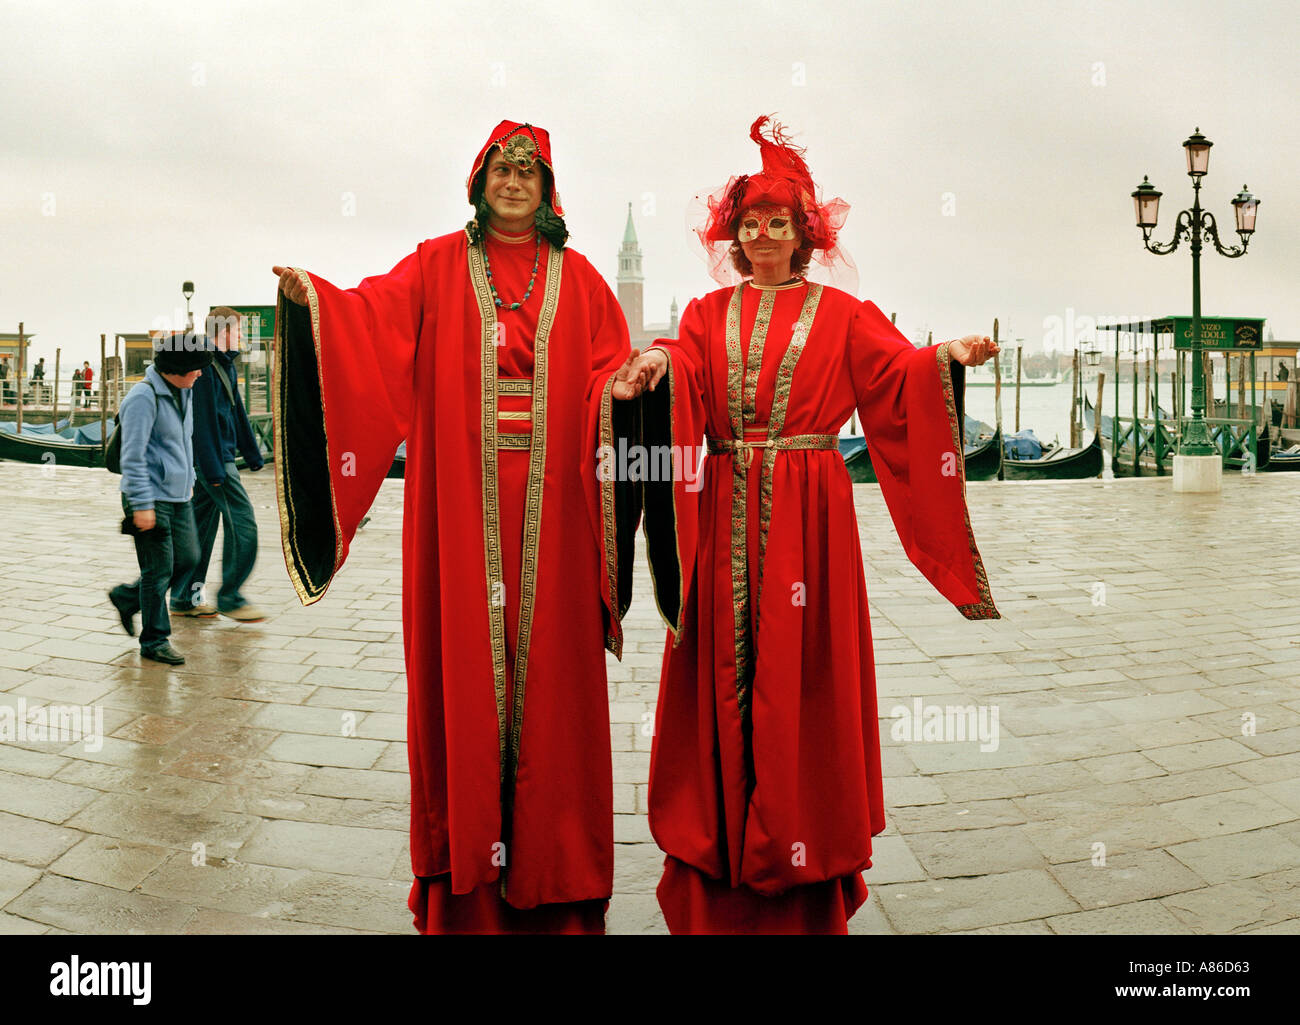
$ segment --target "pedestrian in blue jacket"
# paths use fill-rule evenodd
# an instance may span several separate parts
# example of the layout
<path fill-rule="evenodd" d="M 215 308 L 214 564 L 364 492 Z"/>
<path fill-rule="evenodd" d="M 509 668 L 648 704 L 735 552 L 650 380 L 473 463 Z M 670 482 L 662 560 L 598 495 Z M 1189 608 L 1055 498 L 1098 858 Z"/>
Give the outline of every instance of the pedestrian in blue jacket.
<path fill-rule="evenodd" d="M 216 307 L 207 317 L 207 337 L 214 343 L 213 364 L 193 389 L 195 425 L 194 442 L 196 481 L 193 504 L 200 554 L 185 587 L 172 593 L 171 611 L 178 615 L 209 616 L 219 613 L 240 622 L 263 621 L 265 614 L 242 595 L 240 590 L 253 570 L 258 546 L 258 529 L 253 505 L 241 481 L 236 459 L 242 454 L 249 471 L 261 470 L 264 462 L 240 395 L 236 355 L 239 351 L 240 313 L 229 307 Z M 222 580 L 214 606 L 200 600 L 215 542 L 218 521 L 223 529 Z"/>
<path fill-rule="evenodd" d="M 135 636 L 134 615 L 141 612 L 140 652 L 143 657 L 174 666 L 186 661 L 171 645 L 167 593 L 178 594 L 187 586 L 199 553 L 190 501 L 195 481 L 191 441 L 194 427 L 191 390 L 213 358 L 204 336 L 176 332 L 154 340 L 154 362 L 122 401 L 118 415 L 121 433 L 122 504 L 132 529 L 140 575 L 135 583 L 115 586 L 108 594 L 128 635 Z"/>

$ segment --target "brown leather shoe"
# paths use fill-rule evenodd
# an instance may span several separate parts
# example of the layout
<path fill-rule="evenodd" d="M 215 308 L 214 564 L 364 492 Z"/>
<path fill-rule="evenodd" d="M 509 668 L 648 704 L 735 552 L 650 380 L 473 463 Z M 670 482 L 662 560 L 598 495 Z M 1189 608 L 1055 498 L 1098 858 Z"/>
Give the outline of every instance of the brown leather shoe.
<path fill-rule="evenodd" d="M 172 615 L 202 618 L 208 618 L 215 617 L 218 613 L 217 608 L 213 606 L 204 604 L 198 604 L 185 608 L 178 608 L 172 607 L 168 609 Z"/>
<path fill-rule="evenodd" d="M 267 618 L 265 613 L 252 604 L 246 604 L 238 608 L 221 612 L 222 615 L 240 622 L 250 623 L 263 621 Z"/>

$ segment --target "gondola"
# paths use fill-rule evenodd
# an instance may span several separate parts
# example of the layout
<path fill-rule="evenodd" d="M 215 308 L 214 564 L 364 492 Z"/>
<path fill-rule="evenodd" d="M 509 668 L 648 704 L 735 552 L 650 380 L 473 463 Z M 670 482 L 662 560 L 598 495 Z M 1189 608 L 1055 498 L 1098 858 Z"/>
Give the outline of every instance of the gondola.
<path fill-rule="evenodd" d="M 1009 480 L 1048 480 L 1081 479 L 1101 476 L 1104 466 L 1104 455 L 1099 432 L 1095 431 L 1088 445 L 1078 449 L 1058 447 L 1042 458 L 1030 460 L 1003 459 L 1003 477 Z"/>
<path fill-rule="evenodd" d="M 993 480 L 997 475 L 1001 436 L 1000 431 L 995 431 L 991 437 L 967 445 L 964 450 L 965 480 Z M 855 483 L 878 483 L 863 436 L 840 437 L 840 449 L 851 479 Z"/>
<path fill-rule="evenodd" d="M 1259 431 L 1256 438 L 1254 470 L 1267 470 L 1271 460 L 1272 439 L 1269 425 L 1265 424 Z M 1241 454 L 1241 445 L 1236 445 L 1225 461 L 1225 468 L 1241 469 L 1243 465 Z"/>
<path fill-rule="evenodd" d="M 1285 450 L 1281 450 L 1271 453 L 1268 462 L 1261 468 L 1268 472 L 1300 472 L 1300 445 L 1295 445 Z"/>
<path fill-rule="evenodd" d="M 103 450 L 101 445 L 80 444 L 73 440 L 42 432 L 30 433 L 26 429 L 20 434 L 0 431 L 0 459 L 39 464 L 90 467 L 99 467 L 103 465 Z"/>
<path fill-rule="evenodd" d="M 1001 430 L 995 430 L 994 435 L 966 447 L 964 453 L 965 480 L 989 480 L 997 478 L 999 463 L 999 455 L 1002 445 Z"/>
<path fill-rule="evenodd" d="M 0 421 L 0 460 L 84 467 L 103 467 L 103 448 L 100 422 L 95 420 L 78 427 L 69 426 L 63 421 L 63 428 L 56 433 L 46 424 L 24 427 L 21 435 L 15 433 L 15 424 Z M 235 462 L 236 468 L 243 470 L 248 469 L 244 454 L 238 453 Z M 116 426 L 111 421 L 108 425 L 110 438 Z M 272 454 L 262 450 L 263 459 L 269 461 Z"/>

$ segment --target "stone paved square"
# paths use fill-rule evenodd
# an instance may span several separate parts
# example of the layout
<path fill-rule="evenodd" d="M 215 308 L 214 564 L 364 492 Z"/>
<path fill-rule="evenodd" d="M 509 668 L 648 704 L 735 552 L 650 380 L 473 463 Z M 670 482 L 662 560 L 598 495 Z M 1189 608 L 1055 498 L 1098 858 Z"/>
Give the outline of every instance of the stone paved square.
<path fill-rule="evenodd" d="M 1276 539 L 1300 501 L 1300 475 L 1226 475 L 1221 495 L 1173 495 L 1169 480 L 968 483 L 971 518 L 1003 620 L 967 623 L 907 564 L 876 486 L 854 486 L 876 647 L 887 822 L 865 876 L 872 896 L 850 923 L 850 933 L 1162 933 L 1297 932 L 1300 918 L 1300 610 L 1289 601 L 1297 567 Z M 101 746 L 33 741 L 0 743 L 0 933 L 411 933 L 400 561 L 403 482 L 386 482 L 328 598 L 308 610 L 299 606 L 283 568 L 271 472 L 244 476 L 262 527 L 258 566 L 245 591 L 272 615 L 264 624 L 178 620 L 173 639 L 189 660 L 179 670 L 142 662 L 103 597 L 109 586 L 136 576 L 131 545 L 117 534 L 116 480 L 99 471 L 0 463 L 6 545 L 0 551 L 0 704 L 100 706 L 106 736 Z M 645 820 L 650 740 L 640 728 L 653 713 L 664 634 L 641 552 L 622 663 L 607 658 L 615 780 L 616 878 L 607 924 L 610 933 L 666 933 L 653 893 L 663 864 Z M 999 744 L 891 739 L 894 708 L 923 705 L 999 707 Z"/>

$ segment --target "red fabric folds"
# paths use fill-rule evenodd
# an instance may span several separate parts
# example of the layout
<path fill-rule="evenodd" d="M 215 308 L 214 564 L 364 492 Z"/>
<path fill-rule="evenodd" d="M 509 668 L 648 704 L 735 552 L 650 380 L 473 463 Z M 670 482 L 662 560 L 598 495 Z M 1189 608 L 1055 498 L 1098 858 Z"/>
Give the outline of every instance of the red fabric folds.
<path fill-rule="evenodd" d="M 420 934 L 541 934 L 604 935 L 608 900 L 595 900 L 542 905 L 528 910 L 517 910 L 501 898 L 498 888 L 490 884 L 480 885 L 466 895 L 453 893 L 449 877 L 442 876 L 434 878 L 417 877 L 413 883 L 407 903 L 414 916 L 414 926 Z"/>
<path fill-rule="evenodd" d="M 304 603 L 320 599 L 345 556 L 402 439 L 407 442 L 402 579 L 411 787 L 411 859 L 416 877 L 447 877 L 451 893 L 464 896 L 500 883 L 504 863 L 507 903 L 517 909 L 608 898 L 613 888 L 612 779 L 604 650 L 621 646 L 617 579 L 618 565 L 605 559 L 614 527 L 601 489 L 591 489 L 592 438 L 608 432 L 609 404 L 601 402 L 608 381 L 630 352 L 625 320 L 606 283 L 579 253 L 567 249 L 553 281 L 549 245 L 543 240 L 536 287 L 524 308 L 496 315 L 500 331 L 486 336 L 464 232 L 426 241 L 391 271 L 343 291 L 316 275 L 298 272 L 310 286 L 310 332 L 294 339 L 282 296 L 276 347 L 309 353 L 319 373 L 329 487 L 306 497 L 288 478 L 280 486 L 286 559 Z M 499 449 L 493 481 L 485 478 L 483 409 L 489 356 L 498 378 L 546 389 L 541 418 L 497 420 L 500 436 L 529 432 L 544 449 L 534 532 L 530 530 L 530 449 Z M 521 659 L 521 613 L 527 605 L 531 619 L 512 803 L 503 776 L 490 605 L 504 601 L 506 745 L 514 726 L 515 665 Z M 508 304 L 525 294 L 536 250 L 531 238 L 518 245 L 488 234 L 485 245 L 497 291 Z M 497 495 L 502 581 L 489 580 L 487 508 L 487 495 Z M 535 341 L 547 293 L 555 302 L 544 379 L 537 367 Z M 317 579 L 304 579 L 296 548 L 337 544 Z M 277 451 L 277 474 L 309 463 L 312 453 Z M 535 576 L 527 603 L 520 571 L 530 544 L 536 549 Z M 529 394 L 502 395 L 498 410 L 515 413 L 532 408 Z M 313 514 L 335 523 L 337 542 L 307 528 Z M 277 446 L 289 443 L 277 420 Z"/>
<path fill-rule="evenodd" d="M 846 935 L 848 921 L 869 897 L 868 889 L 860 873 L 793 888 L 777 896 L 763 896 L 745 886 L 733 887 L 713 879 L 687 864 L 670 856 L 665 858 L 665 870 L 656 891 L 659 904 L 671 933 L 698 935 L 734 934 L 741 935 Z"/>
<path fill-rule="evenodd" d="M 868 605 L 851 483 L 837 446 L 775 451 L 766 485 L 761 471 L 764 449 L 754 449 L 742 491 L 736 491 L 735 454 L 721 452 L 707 457 L 699 495 L 676 488 L 676 560 L 689 567 L 679 636 L 665 651 L 648 788 L 651 831 L 664 852 L 724 887 L 741 887 L 771 899 L 855 875 L 870 866 L 871 837 L 885 829 L 874 667 Z M 728 364 L 727 327 L 734 289 L 721 289 L 687 306 L 677 340 L 657 343 L 669 352 L 672 375 L 671 425 L 675 442 L 734 437 L 729 400 L 757 361 L 756 396 L 744 433 L 778 419 L 786 396 L 780 437 L 836 435 L 855 407 L 890 479 L 882 487 L 907 554 L 939 590 L 969 618 L 997 616 L 966 515 L 961 474 L 961 448 L 946 345 L 915 350 L 874 307 L 836 289 L 822 288 L 811 321 L 806 321 L 810 284 L 770 292 L 766 342 L 760 353 L 752 338 L 764 292 L 744 284 L 738 319 L 740 376 Z M 653 574 L 670 574 L 669 554 L 650 546 Z M 647 535 L 665 529 L 647 500 Z M 682 391 L 699 388 L 702 411 Z M 705 896 L 720 892 L 706 885 L 687 890 Z M 692 529 L 692 502 L 697 505 L 698 529 Z M 648 417 L 647 438 L 657 430 Z"/>

